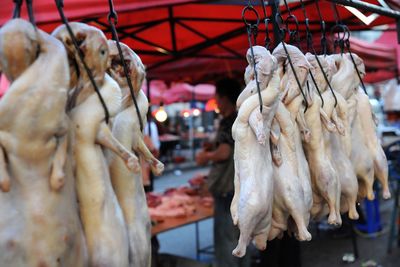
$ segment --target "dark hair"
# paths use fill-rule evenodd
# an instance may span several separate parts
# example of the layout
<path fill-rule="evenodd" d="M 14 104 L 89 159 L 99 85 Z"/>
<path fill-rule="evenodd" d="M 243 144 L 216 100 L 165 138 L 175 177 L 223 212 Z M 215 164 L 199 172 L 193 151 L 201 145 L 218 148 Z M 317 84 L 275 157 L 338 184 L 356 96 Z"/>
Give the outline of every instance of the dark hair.
<path fill-rule="evenodd" d="M 237 99 L 241 92 L 242 87 L 239 81 L 235 79 L 231 78 L 222 78 L 216 82 L 216 95 L 217 93 L 220 97 L 224 96 L 228 98 L 231 103 L 235 105 Z"/>

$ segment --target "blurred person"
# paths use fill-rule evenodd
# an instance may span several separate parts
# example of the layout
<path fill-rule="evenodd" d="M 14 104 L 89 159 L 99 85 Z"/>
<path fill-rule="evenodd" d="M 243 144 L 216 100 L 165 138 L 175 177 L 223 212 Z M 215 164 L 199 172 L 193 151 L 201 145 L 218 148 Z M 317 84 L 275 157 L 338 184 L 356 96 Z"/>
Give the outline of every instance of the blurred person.
<path fill-rule="evenodd" d="M 237 267 L 250 266 L 251 257 L 248 252 L 244 258 L 237 258 L 232 255 L 232 250 L 236 247 L 239 236 L 239 231 L 237 227 L 233 225 L 230 210 L 230 205 L 233 197 L 234 189 L 234 162 L 233 157 L 234 145 L 234 141 L 232 137 L 231 129 L 237 115 L 236 108 L 236 101 L 241 91 L 241 84 L 236 80 L 228 78 L 220 79 L 216 84 L 216 90 L 215 97 L 222 119 L 219 124 L 215 140 L 213 146 L 207 145 L 196 155 L 196 161 L 198 165 L 205 165 L 211 160 L 212 166 L 207 178 L 208 188 L 214 199 L 214 241 L 215 261 L 216 267 Z"/>

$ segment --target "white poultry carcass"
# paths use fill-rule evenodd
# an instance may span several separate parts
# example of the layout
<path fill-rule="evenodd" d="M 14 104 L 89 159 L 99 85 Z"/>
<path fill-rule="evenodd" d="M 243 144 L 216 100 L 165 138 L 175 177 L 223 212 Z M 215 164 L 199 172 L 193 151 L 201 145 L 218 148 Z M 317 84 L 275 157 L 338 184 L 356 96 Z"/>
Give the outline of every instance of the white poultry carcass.
<path fill-rule="evenodd" d="M 371 104 L 368 95 L 358 86 L 357 86 L 354 93 L 356 97 L 357 101 L 357 112 L 360 116 L 361 126 L 366 140 L 367 140 L 366 144 L 373 159 L 374 169 L 374 175 L 377 180 L 381 183 L 383 192 L 383 198 L 387 200 L 391 196 L 388 184 L 388 164 L 386 156 L 380 143 L 377 135 L 376 128 L 376 119 L 375 115 L 372 110 Z M 358 70 L 360 71 L 361 76 L 365 76 L 365 66 L 361 58 L 356 55 L 357 54 L 352 54 Z M 355 78 L 357 81 L 358 76 L 355 72 Z"/>
<path fill-rule="evenodd" d="M 78 64 L 80 76 L 70 103 L 72 108 L 69 113 L 72 120 L 75 138 L 73 150 L 76 163 L 76 176 L 78 197 L 81 217 L 89 250 L 90 266 L 129 266 L 129 246 L 127 230 L 124 217 L 111 183 L 110 175 L 103 148 L 108 148 L 122 158 L 130 170 L 138 170 L 138 164 L 137 157 L 129 151 L 114 137 L 105 121 L 105 113 L 99 99 L 92 86 L 84 69 L 71 45 L 71 41 L 64 25 L 60 26 L 53 34 L 61 40 L 74 57 Z M 78 39 L 86 62 L 93 74 L 101 95 L 108 109 L 111 118 L 121 110 L 122 98 L 121 90 L 116 82 L 109 76 L 105 72 L 107 68 L 109 59 L 109 51 L 106 38 L 102 32 L 96 28 L 82 23 L 70 23 L 73 33 Z"/>
<path fill-rule="evenodd" d="M 374 166 L 374 170 L 375 178 L 377 178 L 381 184 L 383 188 L 383 198 L 386 199 L 390 198 L 391 196 L 388 184 L 388 164 L 387 159 L 379 140 L 376 131 L 376 125 L 373 118 L 373 114 L 371 105 L 369 101 L 369 98 L 361 88 L 356 91 L 357 103 L 357 111 L 360 116 L 361 126 L 364 134 L 367 141 L 367 146 L 373 158 Z"/>
<path fill-rule="evenodd" d="M 271 222 L 273 194 L 273 177 L 272 161 L 269 146 L 269 134 L 278 101 L 279 89 L 279 78 L 276 72 L 273 72 L 272 78 L 264 76 L 261 72 L 257 72 L 260 83 L 261 93 L 263 104 L 263 114 L 260 113 L 258 95 L 252 95 L 242 102 L 239 108 L 238 116 L 232 128 L 232 134 L 235 141 L 234 153 L 235 169 L 235 191 L 231 206 L 231 212 L 234 224 L 238 225 L 240 231 L 240 235 L 237 247 L 232 251 L 233 255 L 240 257 L 244 256 L 246 252 L 246 247 L 253 238 L 258 249 L 265 249 Z M 253 129 L 260 133 L 259 127 L 263 129 L 265 133 L 263 146 L 257 139 Z M 247 85 L 244 91 L 257 90 L 256 81 L 252 79 Z M 260 59 L 264 61 L 274 60 L 272 56 L 270 54 Z M 268 85 L 263 81 L 270 79 Z"/>
<path fill-rule="evenodd" d="M 67 132 L 69 124 L 65 109 L 69 79 L 67 55 L 62 43 L 40 30 L 35 30 L 31 23 L 20 19 L 14 19 L 5 24 L 0 31 L 0 67 L 12 84 L 0 102 L 0 131 L 1 155 L 7 158 L 7 165 L 3 164 L 10 178 L 8 182 L 3 178 L 2 190 L 7 192 L 0 193 L 0 266 L 87 266 L 87 252 L 76 201 L 75 184 L 70 161 L 66 161 L 68 136 Z"/>
<path fill-rule="evenodd" d="M 310 172 L 302 144 L 300 129 L 305 133 L 306 139 L 310 138 L 308 134 L 308 127 L 305 122 L 304 113 L 299 111 L 303 101 L 303 97 L 298 84 L 295 78 L 294 73 L 288 61 L 289 60 L 285 51 L 282 43 L 274 49 L 273 55 L 277 58 L 280 68 L 281 75 L 283 75 L 280 86 L 281 94 L 281 99 L 286 108 L 290 113 L 290 118 L 294 127 L 293 134 L 293 140 L 295 148 L 297 162 L 291 162 L 291 166 L 297 166 L 297 170 L 296 172 L 303 190 L 303 196 L 304 210 L 297 209 L 303 217 L 304 224 L 308 227 L 310 213 L 313 203 L 313 196 L 311 182 Z M 301 87 L 304 88 L 308 75 L 310 67 L 311 67 L 304 55 L 297 47 L 285 44 L 286 48 L 288 52 Z M 311 235 L 307 232 L 303 230 L 300 231 L 303 227 L 296 222 L 299 231 L 302 232 L 308 233 L 298 236 L 300 240 L 311 240 Z M 307 102 L 311 103 L 312 99 L 306 93 Z M 286 71 L 282 73 L 284 68 Z M 285 157 L 282 155 L 283 161 Z"/>
<path fill-rule="evenodd" d="M 359 197 L 366 197 L 370 200 L 374 199 L 373 187 L 374 177 L 374 167 L 373 158 L 369 151 L 367 144 L 368 140 L 366 140 L 361 124 L 361 120 L 360 115 L 357 111 L 357 98 L 355 95 L 355 90 L 359 87 L 360 82 L 353 64 L 348 53 L 342 55 L 335 55 L 329 56 L 334 60 L 338 70 L 334 75 L 331 82 L 332 87 L 340 93 L 344 98 L 347 101 L 349 121 L 351 129 L 351 156 L 350 158 L 355 172 L 359 181 Z M 361 60 L 357 56 L 353 54 L 357 60 Z"/>
<path fill-rule="evenodd" d="M 290 117 L 290 113 L 283 104 L 279 101 L 278 107 L 275 114 L 275 118 L 280 127 L 281 131 L 278 144 L 278 147 L 282 158 L 280 166 L 274 165 L 274 196 L 272 220 L 272 224 L 268 239 L 271 240 L 279 236 L 288 229 L 288 221 L 290 215 L 292 217 L 297 227 L 296 236 L 300 241 L 311 240 L 311 235 L 307 230 L 310 208 L 305 201 L 305 196 L 302 182 L 299 176 L 298 156 L 296 152 L 296 128 Z"/>
<path fill-rule="evenodd" d="M 123 212 L 128 229 L 130 258 L 130 266 L 150 266 L 151 260 L 151 234 L 150 230 L 151 224 L 149 213 L 146 203 L 146 198 L 143 186 L 141 172 L 133 172 L 128 169 L 120 158 L 113 156 L 109 162 L 112 183 Z M 151 164 L 153 172 L 158 176 L 163 170 L 163 164 L 156 159 L 147 148 L 143 140 L 143 134 L 141 130 L 137 112 L 133 103 L 116 45 L 115 41 L 107 41 L 110 49 L 111 65 L 109 71 L 111 75 L 119 84 L 123 93 L 123 110 L 114 118 L 112 132 L 115 137 L 127 148 L 136 152 Z M 146 125 L 146 117 L 148 109 L 148 100 L 141 89 L 142 83 L 145 77 L 145 68 L 140 59 L 129 47 L 121 43 L 121 47 L 125 62 L 128 66 L 129 72 L 140 114 L 143 124 Z"/>
<path fill-rule="evenodd" d="M 347 116 L 347 103 L 339 93 L 335 93 L 338 104 L 336 108 L 334 96 L 330 90 L 327 90 L 328 85 L 314 55 L 306 54 L 307 58 L 314 68 L 313 73 L 315 80 L 324 100 L 324 105 L 322 109 L 327 117 L 333 119 L 339 130 L 334 132 L 328 127 L 324 127 L 323 121 L 327 121 L 319 113 L 318 109 L 322 107 L 322 101 L 315 92 L 314 100 L 318 105 L 313 104 L 307 112 L 305 117 L 309 116 L 307 122 L 314 126 L 312 130 L 312 139 L 318 138 L 320 140 L 312 144 L 303 144 L 306 148 L 310 168 L 313 178 L 320 191 L 322 196 L 330 195 L 331 198 L 336 198 L 337 210 L 342 212 L 349 211 L 349 217 L 352 219 L 358 219 L 358 214 L 356 210 L 356 205 L 358 186 L 356 177 L 349 159 L 350 155 L 346 149 L 346 145 L 350 139 L 350 129 Z M 327 76 L 328 81 L 331 79 L 335 71 L 324 56 L 317 56 Z M 315 206 L 312 216 L 321 217 L 324 215 L 324 208 L 320 204 L 320 207 Z M 339 180 L 336 186 L 326 187 L 325 184 L 332 184 Z M 316 161 L 321 168 L 311 167 Z M 328 205 L 334 204 L 327 200 Z M 329 221 L 332 214 L 330 213 L 328 220 Z M 340 217 L 340 212 L 335 215 Z M 312 155 L 313 151 L 318 153 Z M 336 117 L 338 112 L 340 117 Z M 338 134 L 341 132 L 344 136 Z M 342 194 L 343 199 L 340 198 Z"/>

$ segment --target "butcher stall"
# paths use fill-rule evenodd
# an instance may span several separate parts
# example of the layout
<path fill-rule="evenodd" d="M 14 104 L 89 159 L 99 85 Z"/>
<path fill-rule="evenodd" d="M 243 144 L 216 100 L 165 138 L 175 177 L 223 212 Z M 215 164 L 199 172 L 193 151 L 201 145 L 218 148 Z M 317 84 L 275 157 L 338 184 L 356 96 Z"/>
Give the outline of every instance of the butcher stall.
<path fill-rule="evenodd" d="M 397 266 L 400 250 L 392 244 L 400 238 L 399 223 L 400 168 L 398 139 L 385 139 L 387 131 L 399 135 L 397 92 L 399 82 L 400 2 L 396 0 L 271 0 L 267 1 L 247 0 L 107 0 L 8 0 L 1 3 L 0 18 L 0 266 L 99 266 L 122 267 L 179 266 L 208 266 L 226 259 L 256 267 L 292 260 L 296 266 L 337 266 L 343 262 L 364 266 Z M 189 106 L 179 112 L 189 123 L 187 135 L 162 134 L 154 141 L 188 143 L 194 160 L 198 149 L 210 153 L 221 149 L 221 141 L 209 145 L 210 137 L 219 132 L 194 131 L 194 118 L 207 111 L 218 123 L 229 116 L 220 110 L 221 98 L 216 87 L 223 76 L 239 80 L 242 87 L 233 105 L 234 123 L 227 131 L 234 141 L 223 142 L 224 158 L 213 158 L 206 167 L 168 168 L 158 157 L 158 150 L 151 144 L 153 116 L 160 123 L 167 119 L 164 105 L 186 101 Z M 225 210 L 229 215 L 230 236 L 237 232 L 233 247 L 218 247 L 217 242 L 227 237 L 212 230 L 219 215 L 217 201 L 221 197 L 230 200 Z M 218 196 L 208 186 L 219 162 L 229 163 L 233 173 L 228 181 L 233 190 Z M 153 192 L 145 192 L 143 177 L 151 177 Z M 280 249 L 285 240 L 291 243 L 290 249 Z M 333 237 L 344 233 L 346 238 L 338 239 Z M 228 168 L 218 170 L 223 174 L 228 173 Z"/>

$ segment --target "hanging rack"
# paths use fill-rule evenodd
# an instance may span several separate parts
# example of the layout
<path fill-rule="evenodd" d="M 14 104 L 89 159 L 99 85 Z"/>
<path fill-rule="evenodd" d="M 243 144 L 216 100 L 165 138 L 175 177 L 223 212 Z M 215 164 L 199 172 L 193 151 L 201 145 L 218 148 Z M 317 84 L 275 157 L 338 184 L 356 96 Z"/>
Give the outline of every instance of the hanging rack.
<path fill-rule="evenodd" d="M 253 64 L 253 68 L 255 77 L 260 108 L 260 113 L 262 113 L 263 108 L 263 104 L 262 100 L 260 87 L 258 79 L 258 74 L 256 68 L 255 55 L 254 57 L 253 45 L 251 39 L 252 35 L 254 38 L 254 44 L 256 44 L 257 33 L 260 19 L 257 11 L 252 5 L 251 0 L 249 0 L 247 6 L 246 5 L 242 11 L 242 19 L 246 27 L 249 45 L 250 47 L 251 55 Z M 247 21 L 246 16 L 246 12 L 251 12 L 255 14 L 256 16 L 256 22 L 257 23 L 253 24 Z"/>
<path fill-rule="evenodd" d="M 339 39 L 339 44 L 341 51 L 342 55 L 345 47 L 347 50 L 349 54 L 354 67 L 356 71 L 358 77 L 360 81 L 361 86 L 364 92 L 368 95 L 365 85 L 363 81 L 359 70 L 352 54 L 350 47 L 350 39 L 349 41 L 350 35 L 350 31 L 346 25 L 344 25 L 341 19 L 335 3 L 331 2 L 335 16 L 336 24 L 332 30 L 336 27 L 339 27 L 343 29 L 343 37 Z M 338 37 L 340 37 L 340 33 L 338 33 Z M 335 43 L 336 45 L 336 41 L 335 39 Z"/>
<path fill-rule="evenodd" d="M 118 17 L 116 12 L 114 8 L 113 2 L 112 0 L 108 0 L 109 4 L 109 8 L 110 10 L 108 16 L 108 21 L 111 27 L 112 38 L 115 40 L 119 55 L 124 71 L 124 73 L 130 92 L 131 97 L 133 101 L 139 121 L 140 126 L 140 130 L 143 131 L 144 127 L 142 118 L 134 92 L 133 86 L 130 77 L 127 65 L 126 64 L 120 44 L 117 31 L 116 29 L 116 25 L 118 22 Z"/>
<path fill-rule="evenodd" d="M 270 19 L 268 18 L 266 10 L 265 2 L 264 0 L 260 0 L 262 7 L 264 16 L 265 32 L 265 37 L 264 41 L 265 43 L 265 47 L 268 51 L 269 49 L 270 43 L 271 41 L 269 33 L 269 29 L 268 28 Z"/>
<path fill-rule="evenodd" d="M 316 55 L 314 47 L 312 43 L 312 36 L 311 32 L 309 28 L 309 21 L 304 4 L 302 0 L 300 0 L 301 6 L 303 13 L 305 21 L 306 29 L 306 36 L 307 46 L 307 50 L 310 51 L 310 47 L 311 48 L 317 61 L 319 61 L 318 56 Z M 309 72 L 309 73 L 316 90 L 317 90 L 319 96 L 321 100 L 321 107 L 325 106 L 324 105 L 324 100 L 322 96 L 321 92 L 317 84 L 314 76 L 312 73 L 312 71 Z M 309 87 L 309 83 L 307 79 L 307 82 L 306 82 L 308 90 L 310 90 Z M 324 71 L 321 67 L 321 70 L 324 74 Z"/>
<path fill-rule="evenodd" d="M 23 0 L 13 0 L 14 4 L 13 16 L 12 17 L 13 19 L 18 18 L 20 18 L 21 12 L 21 7 L 23 3 Z"/>
<path fill-rule="evenodd" d="M 65 15 L 63 11 L 64 5 L 63 0 L 55 0 L 56 5 L 62 21 L 65 25 L 73 44 L 78 54 L 80 60 L 83 65 L 85 70 L 87 73 L 95 91 L 103 107 L 105 114 L 105 120 L 107 124 L 109 121 L 109 114 L 108 109 L 104 100 L 102 96 L 101 95 L 92 73 L 90 69 L 87 65 L 84 59 L 84 56 L 79 46 L 71 28 Z"/>
<path fill-rule="evenodd" d="M 36 22 L 34 17 L 33 6 L 32 8 L 33 0 L 26 0 L 27 9 L 28 13 L 29 20 L 31 23 L 35 28 L 36 31 Z"/>
<path fill-rule="evenodd" d="M 293 72 L 296 82 L 303 97 L 304 103 L 305 101 L 305 105 L 304 114 L 308 109 L 308 102 L 305 95 L 298 77 L 296 72 L 294 68 L 294 66 L 289 53 L 285 44 L 284 39 L 287 29 L 284 28 L 284 21 L 280 13 L 279 7 L 278 7 L 276 2 L 274 2 L 274 4 L 277 10 L 276 16 L 275 20 L 277 24 L 276 26 L 279 27 L 280 37 L 279 35 L 280 42 L 281 42 L 284 49 L 290 66 Z M 286 0 L 284 0 L 286 7 L 289 8 L 288 4 L 287 4 Z M 288 9 L 288 12 L 290 12 L 290 9 Z"/>
<path fill-rule="evenodd" d="M 284 0 L 284 2 L 288 15 L 286 19 L 284 21 L 286 30 L 289 36 L 289 42 L 292 43 L 296 43 L 297 46 L 301 49 L 300 45 L 299 28 L 299 23 L 295 15 L 292 13 L 286 0 Z M 295 26 L 295 30 L 291 30 L 289 26 L 291 21 L 293 21 Z"/>

